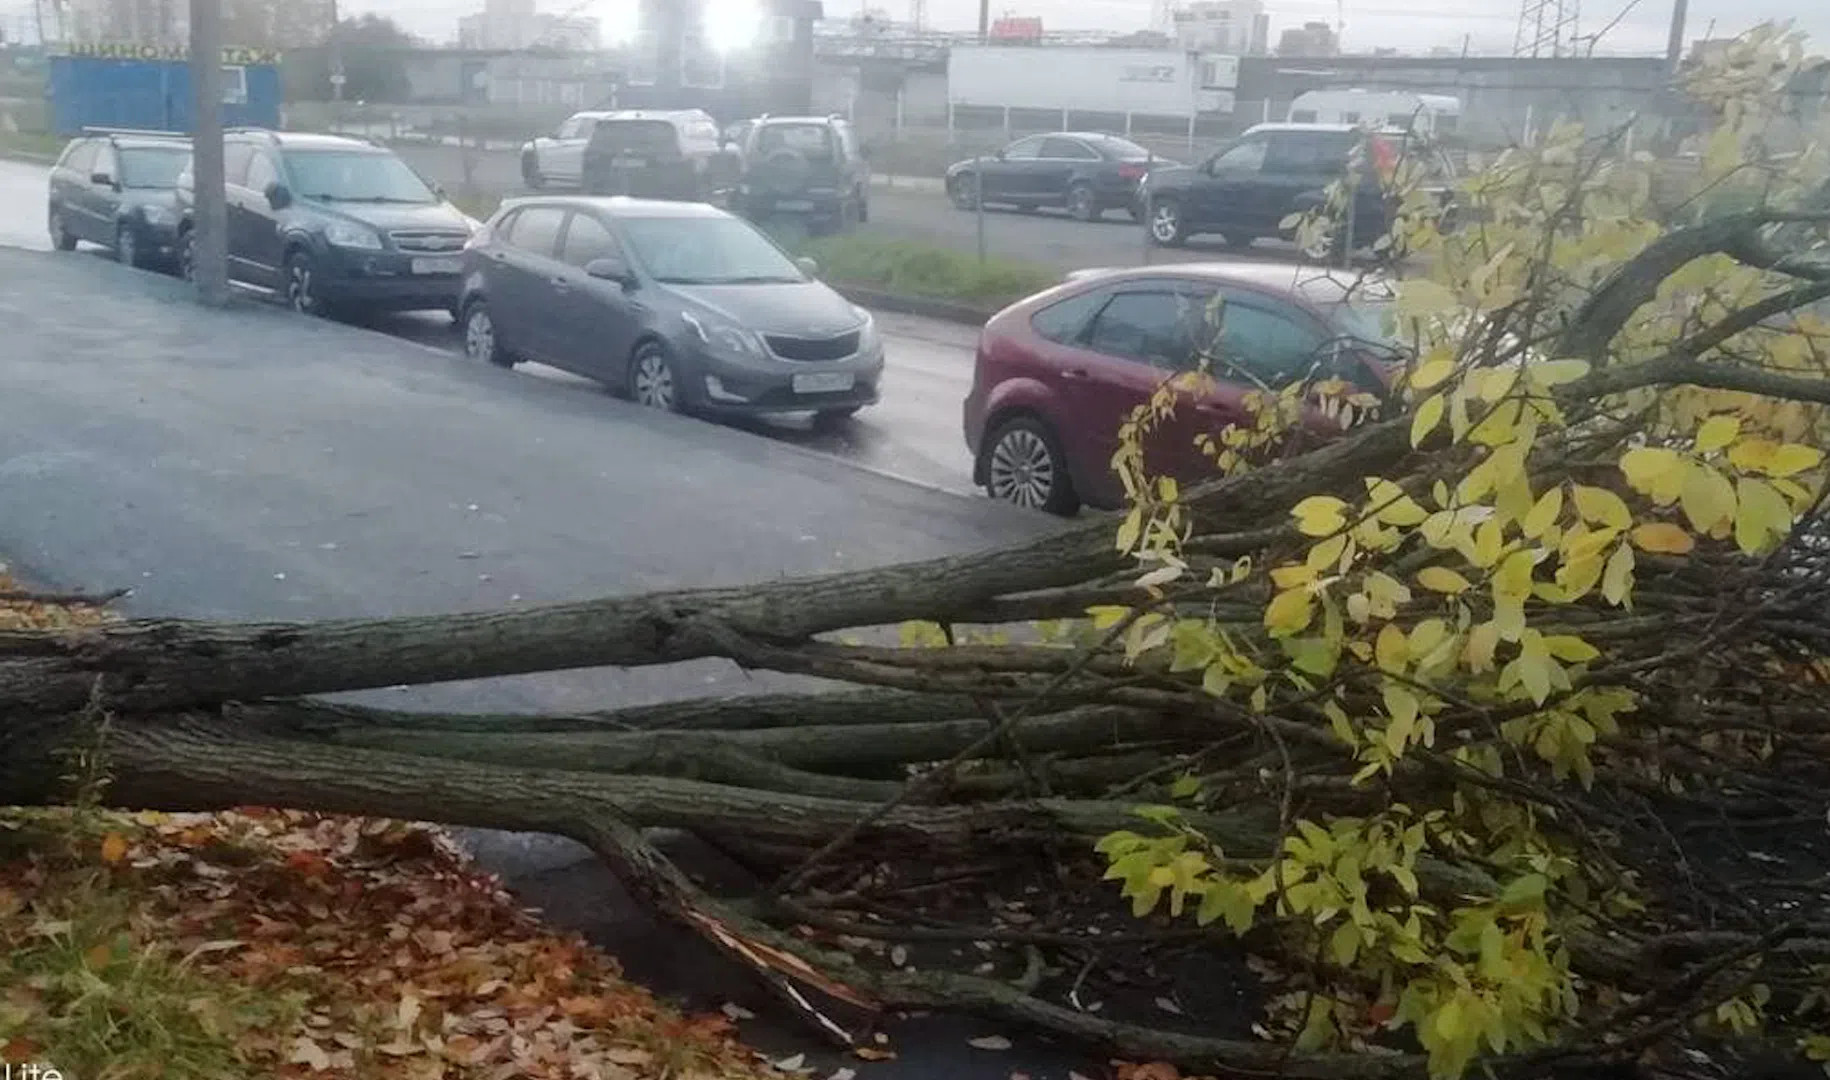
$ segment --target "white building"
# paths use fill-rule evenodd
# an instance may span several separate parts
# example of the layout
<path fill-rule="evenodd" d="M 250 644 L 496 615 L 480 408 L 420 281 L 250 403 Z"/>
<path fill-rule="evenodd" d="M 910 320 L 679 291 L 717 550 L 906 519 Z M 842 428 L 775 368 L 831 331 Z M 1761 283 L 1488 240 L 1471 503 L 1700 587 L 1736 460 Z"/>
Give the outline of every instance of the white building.
<path fill-rule="evenodd" d="M 1242 55 L 1264 55 L 1268 53 L 1269 18 L 1263 0 L 1196 0 L 1173 11 L 1174 32 L 1177 45 L 1184 50 Z"/>
<path fill-rule="evenodd" d="M 600 48 L 600 21 L 594 18 L 564 17 L 536 11 L 534 0 L 486 0 L 483 11 L 459 19 L 458 44 L 460 48 L 478 50 L 523 50 L 536 47 L 567 51 L 585 51 Z"/>

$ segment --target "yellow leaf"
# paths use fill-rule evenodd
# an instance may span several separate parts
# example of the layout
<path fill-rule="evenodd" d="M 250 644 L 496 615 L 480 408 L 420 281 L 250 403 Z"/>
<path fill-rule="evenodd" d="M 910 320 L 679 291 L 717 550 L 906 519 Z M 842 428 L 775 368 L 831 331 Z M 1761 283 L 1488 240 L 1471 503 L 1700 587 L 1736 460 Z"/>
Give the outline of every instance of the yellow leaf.
<path fill-rule="evenodd" d="M 110 864 L 120 862 L 127 853 L 129 845 L 127 839 L 121 834 L 117 832 L 109 832 L 102 840 L 100 854 L 103 861 Z"/>
<path fill-rule="evenodd" d="M 1700 453 L 1710 453 L 1720 450 L 1734 442 L 1740 431 L 1740 418 L 1733 415 L 1721 415 L 1710 418 L 1699 427 L 1695 442 L 1696 450 Z"/>
<path fill-rule="evenodd" d="M 1613 492 L 1604 488 L 1576 484 L 1573 490 L 1574 501 L 1579 514 L 1584 521 L 1623 530 L 1630 528 L 1632 524 L 1631 512 L 1623 500 Z"/>
<path fill-rule="evenodd" d="M 1692 462 L 1685 471 L 1681 493 L 1682 506 L 1694 529 L 1706 533 L 1735 514 L 1736 500 L 1734 488 L 1727 478 L 1707 465 Z"/>
<path fill-rule="evenodd" d="M 1640 525 L 1631 534 L 1634 544 L 1642 550 L 1653 553 L 1679 555 L 1689 553 L 1695 546 L 1694 538 L 1680 526 L 1666 522 L 1657 522 Z"/>
<path fill-rule="evenodd" d="M 1418 447 L 1441 422 L 1446 406 L 1442 395 L 1438 393 L 1430 397 L 1420 404 L 1413 419 L 1410 434 L 1410 442 L 1413 447 Z"/>
<path fill-rule="evenodd" d="M 1455 362 L 1452 356 L 1437 356 L 1420 364 L 1413 373 L 1410 384 L 1413 389 L 1420 391 L 1428 390 L 1442 383 L 1454 373 Z"/>
<path fill-rule="evenodd" d="M 1529 595 L 1538 554 L 1535 549 L 1525 549 L 1514 552 L 1505 559 L 1493 579 L 1493 588 L 1496 595 L 1514 598 L 1522 598 Z"/>
<path fill-rule="evenodd" d="M 1618 606 L 1624 606 L 1633 585 L 1633 572 L 1635 561 L 1631 546 L 1623 543 L 1617 547 L 1608 561 L 1602 580 L 1602 594 L 1607 601 Z"/>
<path fill-rule="evenodd" d="M 1344 512 L 1348 506 L 1345 502 L 1332 496 L 1316 495 L 1304 499 L 1292 508 L 1291 513 L 1296 520 L 1299 531 L 1308 536 L 1325 536 L 1341 529 L 1345 524 Z"/>
<path fill-rule="evenodd" d="M 1401 752 L 1408 743 L 1420 712 L 1420 702 L 1408 688 L 1387 679 L 1382 692 L 1383 702 L 1391 718 L 1386 731 L 1387 748 L 1394 754 Z"/>
<path fill-rule="evenodd" d="M 1494 657 L 1499 641 L 1499 627 L 1490 621 L 1479 624 L 1471 630 L 1464 655 L 1470 669 L 1476 673 L 1491 671 L 1494 665 Z"/>
<path fill-rule="evenodd" d="M 1411 631 L 1408 637 L 1409 654 L 1420 659 L 1426 657 L 1442 643 L 1448 635 L 1447 624 L 1440 618 L 1431 618 L 1419 622 Z"/>
<path fill-rule="evenodd" d="M 1781 494 L 1767 481 L 1742 477 L 1737 483 L 1738 507 L 1735 518 L 1734 536 L 1738 547 L 1747 554 L 1760 554 L 1789 535 L 1793 522 L 1791 509 Z"/>
<path fill-rule="evenodd" d="M 1305 586 L 1278 593 L 1267 606 L 1264 616 L 1264 625 L 1275 636 L 1286 636 L 1297 633 L 1307 627 L 1313 618 L 1313 597 Z"/>
<path fill-rule="evenodd" d="M 1759 438 L 1748 438 L 1735 443 L 1729 450 L 1728 459 L 1735 468 L 1745 471 L 1765 472 L 1771 465 L 1780 447 L 1775 441 Z"/>
<path fill-rule="evenodd" d="M 1316 574 L 1336 563 L 1346 552 L 1350 538 L 1344 533 L 1337 534 L 1321 541 L 1312 547 L 1305 559 L 1305 565 Z"/>
<path fill-rule="evenodd" d="M 1471 586 L 1467 579 L 1452 569 L 1438 566 L 1431 566 L 1420 571 L 1416 577 L 1418 584 L 1432 591 L 1457 595 L 1468 590 Z"/>
<path fill-rule="evenodd" d="M 1556 521 L 1562 511 L 1563 495 L 1560 487 L 1553 487 L 1546 491 L 1536 502 L 1521 523 L 1522 533 L 1529 538 L 1537 538 Z"/>
<path fill-rule="evenodd" d="M 1178 500 L 1179 490 L 1177 482 L 1173 477 L 1162 476 L 1157 479 L 1158 499 L 1165 503 L 1172 503 Z"/>
<path fill-rule="evenodd" d="M 1130 552 L 1135 548 L 1143 527 L 1143 507 L 1133 506 L 1119 528 L 1116 537 L 1116 547 L 1122 552 Z"/>
<path fill-rule="evenodd" d="M 1410 653 L 1408 640 L 1404 631 L 1394 624 L 1387 623 L 1381 630 L 1376 640 L 1375 651 L 1378 665 L 1381 669 L 1397 672 L 1404 672 Z"/>
<path fill-rule="evenodd" d="M 1569 600 L 1576 600 L 1586 595 L 1600 581 L 1605 563 L 1597 554 L 1578 559 L 1566 559 L 1557 572 L 1557 583 L 1562 586 Z"/>
<path fill-rule="evenodd" d="M 1401 527 L 1415 526 L 1425 520 L 1429 515 L 1423 507 L 1408 496 L 1401 487 L 1391 481 L 1380 478 L 1368 477 L 1365 482 L 1369 493 L 1369 509 L 1374 511 L 1377 520 L 1386 524 Z"/>
<path fill-rule="evenodd" d="M 1823 459 L 1823 452 L 1811 446 L 1787 443 L 1779 447 L 1765 470 L 1770 475 L 1777 477 L 1788 477 L 1817 466 Z"/>
<path fill-rule="evenodd" d="M 1590 661 L 1600 656 L 1599 650 L 1578 636 L 1570 635 L 1552 635 L 1543 638 L 1543 644 L 1550 654 L 1560 660 L 1571 663 L 1581 663 Z"/>
<path fill-rule="evenodd" d="M 1576 381 L 1588 374 L 1590 366 L 1586 361 L 1578 359 L 1562 359 L 1537 363 L 1528 367 L 1527 375 L 1531 382 L 1544 387 L 1552 387 Z"/>
<path fill-rule="evenodd" d="M 1626 452 L 1619 463 L 1626 478 L 1635 491 L 1648 496 L 1661 505 L 1666 505 L 1678 499 L 1682 478 L 1683 457 L 1674 451 L 1666 448 L 1637 448 Z"/>

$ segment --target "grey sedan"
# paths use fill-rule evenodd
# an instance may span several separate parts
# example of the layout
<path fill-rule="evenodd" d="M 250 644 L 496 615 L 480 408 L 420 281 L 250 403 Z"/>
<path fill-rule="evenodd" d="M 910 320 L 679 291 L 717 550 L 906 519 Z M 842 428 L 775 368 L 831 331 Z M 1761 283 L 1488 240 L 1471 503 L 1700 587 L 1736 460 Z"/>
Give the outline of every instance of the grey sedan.
<path fill-rule="evenodd" d="M 580 196 L 520 198 L 505 203 L 466 248 L 461 315 L 466 351 L 472 358 L 506 367 L 524 360 L 537 360 L 596 380 L 646 406 L 698 414 L 813 412 L 820 419 L 838 419 L 876 402 L 885 358 L 871 316 L 811 276 L 811 263 L 798 262 L 746 221 L 705 204 Z"/>

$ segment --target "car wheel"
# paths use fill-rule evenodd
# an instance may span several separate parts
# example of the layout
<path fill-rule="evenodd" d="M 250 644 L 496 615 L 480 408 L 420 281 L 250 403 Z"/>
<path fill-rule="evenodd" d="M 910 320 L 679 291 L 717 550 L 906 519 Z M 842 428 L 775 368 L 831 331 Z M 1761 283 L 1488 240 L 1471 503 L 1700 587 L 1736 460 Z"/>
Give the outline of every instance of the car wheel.
<path fill-rule="evenodd" d="M 1163 246 L 1181 246 L 1187 239 L 1186 227 L 1179 203 L 1174 200 L 1154 201 L 1149 207 L 1148 235 L 1153 243 Z"/>
<path fill-rule="evenodd" d="M 1059 515 L 1070 515 L 1079 508 L 1080 500 L 1074 491 L 1064 455 L 1055 436 L 1045 424 L 1033 417 L 1017 417 L 1001 425 L 986 443 L 984 476 L 987 493 L 993 498 Z"/>
<path fill-rule="evenodd" d="M 951 178 L 948 183 L 948 195 L 955 207 L 962 210 L 976 210 L 975 180 L 973 174 L 965 173 Z"/>
<path fill-rule="evenodd" d="M 196 279 L 196 264 L 195 235 L 193 230 L 187 229 L 180 233 L 178 244 L 178 275 L 182 280 L 195 283 Z"/>
<path fill-rule="evenodd" d="M 48 222 L 50 237 L 55 248 L 60 251 L 73 251 L 77 245 L 77 238 L 68 231 L 61 211 L 54 209 L 50 212 Z"/>
<path fill-rule="evenodd" d="M 123 223 L 118 227 L 114 246 L 117 261 L 123 265 L 138 269 L 144 268 L 145 260 L 139 249 L 137 233 L 130 225 Z"/>
<path fill-rule="evenodd" d="M 649 341 L 638 346 L 632 357 L 629 370 L 629 398 L 642 406 L 670 412 L 683 412 L 680 397 L 681 387 L 665 348 L 657 342 Z"/>
<path fill-rule="evenodd" d="M 537 160 L 532 157 L 525 157 L 522 164 L 522 173 L 525 186 L 534 190 L 540 190 L 546 186 L 546 182 L 538 167 Z"/>
<path fill-rule="evenodd" d="M 472 303 L 466 311 L 463 321 L 465 354 L 472 360 L 507 369 L 514 367 L 518 360 L 504 345 L 497 334 L 491 315 L 485 303 L 479 300 Z"/>
<path fill-rule="evenodd" d="M 1082 221 L 1094 221 L 1102 215 L 1096 195 L 1090 186 L 1083 184 L 1077 184 L 1069 189 L 1067 206 L 1071 216 Z"/>
<path fill-rule="evenodd" d="M 327 309 L 318 292 L 319 284 L 316 276 L 315 265 L 308 252 L 295 252 L 287 258 L 285 266 L 285 302 L 293 311 L 308 315 L 327 315 Z"/>

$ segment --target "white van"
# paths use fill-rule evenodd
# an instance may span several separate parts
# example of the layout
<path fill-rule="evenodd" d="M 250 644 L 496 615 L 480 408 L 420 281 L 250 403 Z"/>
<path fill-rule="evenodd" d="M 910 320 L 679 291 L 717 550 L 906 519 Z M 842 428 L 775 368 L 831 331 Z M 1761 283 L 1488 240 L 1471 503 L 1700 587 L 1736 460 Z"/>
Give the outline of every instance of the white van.
<path fill-rule="evenodd" d="M 1293 100 L 1287 119 L 1294 123 L 1349 124 L 1384 131 L 1412 131 L 1427 135 L 1450 135 L 1457 130 L 1462 109 L 1460 100 L 1452 96 L 1395 91 L 1371 91 L 1359 88 L 1347 90 L 1325 90 L 1304 92 Z"/>

